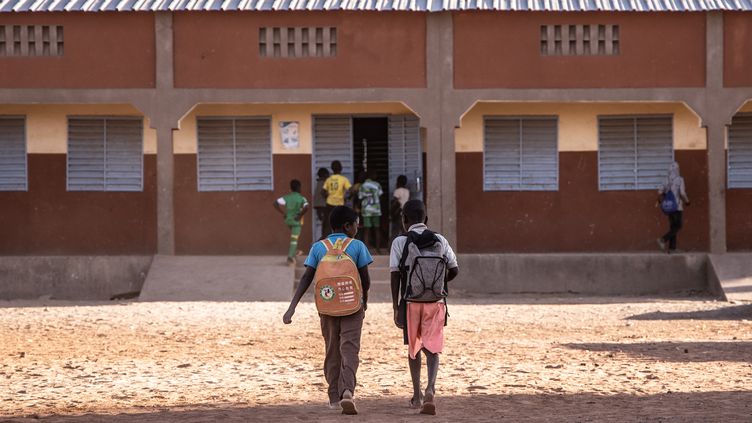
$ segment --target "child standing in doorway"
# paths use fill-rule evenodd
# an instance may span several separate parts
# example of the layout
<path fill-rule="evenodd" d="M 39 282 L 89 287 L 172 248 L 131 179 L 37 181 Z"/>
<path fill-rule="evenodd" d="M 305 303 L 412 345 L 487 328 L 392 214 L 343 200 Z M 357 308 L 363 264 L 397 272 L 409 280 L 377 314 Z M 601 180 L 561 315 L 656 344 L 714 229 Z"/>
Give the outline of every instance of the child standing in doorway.
<path fill-rule="evenodd" d="M 295 262 L 295 257 L 297 253 L 298 241 L 302 229 L 303 221 L 303 215 L 309 210 L 309 205 L 306 199 L 300 192 L 301 188 L 300 180 L 294 179 L 290 183 L 290 193 L 278 198 L 273 204 L 274 208 L 283 215 L 284 221 L 290 230 L 290 243 L 288 253 L 287 261 L 291 264 Z"/>
<path fill-rule="evenodd" d="M 325 344 L 324 376 L 327 382 L 330 407 L 339 404 L 343 414 L 358 414 L 353 398 L 356 384 L 356 375 L 359 363 L 359 352 L 363 321 L 367 307 L 370 284 L 368 266 L 373 260 L 364 244 L 354 238 L 358 227 L 358 215 L 351 209 L 344 206 L 333 207 L 330 216 L 330 224 L 334 231 L 324 240 L 316 242 L 312 247 L 305 263 L 306 269 L 283 319 L 284 324 L 290 324 L 298 303 L 313 281 L 318 267 L 329 250 L 328 245 L 336 245 L 341 241 L 344 246 L 344 253 L 350 258 L 357 268 L 362 290 L 361 307 L 356 313 L 344 316 L 332 316 L 319 313 L 321 329 Z"/>
<path fill-rule="evenodd" d="M 381 206 L 380 201 L 383 191 L 380 184 L 376 180 L 376 176 L 373 171 L 369 171 L 365 180 L 361 185 L 359 189 L 358 196 L 361 202 L 361 214 L 363 219 L 364 233 L 364 241 L 366 245 L 372 244 L 378 254 L 380 254 L 380 232 Z"/>
<path fill-rule="evenodd" d="M 334 208 L 338 206 L 344 206 L 347 193 L 351 187 L 351 182 L 347 177 L 341 174 L 343 168 L 340 161 L 336 160 L 331 163 L 333 174 L 325 180 L 321 193 L 326 199 L 326 216 L 324 220 L 324 228 L 322 237 L 327 237 L 330 233 L 332 229 L 330 225 L 330 221 L 329 216 Z"/>
<path fill-rule="evenodd" d="M 458 274 L 457 258 L 447 240 L 441 235 L 428 230 L 425 206 L 421 200 L 409 200 L 403 208 L 403 224 L 408 234 L 399 236 L 393 241 L 390 255 L 391 287 L 395 324 L 403 330 L 404 343 L 408 345 L 408 359 L 413 388 L 413 395 L 410 401 L 410 407 L 419 408 L 421 414 L 436 414 L 435 395 L 435 385 L 439 367 L 439 355 L 442 351 L 444 342 L 443 331 L 446 321 L 446 290 L 442 290 L 444 299 L 437 299 L 429 302 L 408 300 L 408 284 L 412 283 L 408 276 L 410 270 L 418 270 L 418 259 L 409 264 L 405 259 L 408 254 L 408 247 L 417 247 L 417 251 L 432 251 L 438 254 L 433 258 L 440 258 L 446 270 L 444 282 L 452 281 Z M 426 356 L 428 381 L 423 393 L 420 379 L 421 368 L 421 351 Z M 416 265 L 416 269 L 409 268 Z"/>

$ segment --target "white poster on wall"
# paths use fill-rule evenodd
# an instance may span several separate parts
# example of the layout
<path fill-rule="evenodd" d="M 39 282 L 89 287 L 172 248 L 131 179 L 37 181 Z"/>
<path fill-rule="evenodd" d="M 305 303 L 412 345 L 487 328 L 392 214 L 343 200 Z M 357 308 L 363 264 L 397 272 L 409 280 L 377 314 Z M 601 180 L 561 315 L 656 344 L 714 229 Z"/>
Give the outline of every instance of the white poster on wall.
<path fill-rule="evenodd" d="M 280 127 L 280 132 L 282 147 L 285 149 L 295 149 L 299 148 L 300 144 L 299 133 L 299 122 L 295 121 L 285 121 L 279 123 Z"/>

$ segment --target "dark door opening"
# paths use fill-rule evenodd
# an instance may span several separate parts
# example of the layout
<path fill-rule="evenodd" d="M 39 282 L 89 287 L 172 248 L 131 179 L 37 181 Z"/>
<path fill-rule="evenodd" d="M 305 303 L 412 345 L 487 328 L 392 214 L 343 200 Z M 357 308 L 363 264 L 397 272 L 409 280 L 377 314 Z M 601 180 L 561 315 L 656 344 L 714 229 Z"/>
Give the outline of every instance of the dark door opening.
<path fill-rule="evenodd" d="M 355 183 L 362 182 L 364 173 L 368 171 L 373 171 L 384 192 L 381 198 L 381 215 L 379 231 L 381 235 L 379 247 L 383 250 L 389 246 L 389 234 L 390 225 L 389 214 L 389 206 L 391 195 L 389 191 L 389 165 L 388 156 L 389 121 L 387 117 L 353 117 L 352 122 L 353 144 L 353 164 Z M 362 239 L 362 227 L 357 238 Z"/>

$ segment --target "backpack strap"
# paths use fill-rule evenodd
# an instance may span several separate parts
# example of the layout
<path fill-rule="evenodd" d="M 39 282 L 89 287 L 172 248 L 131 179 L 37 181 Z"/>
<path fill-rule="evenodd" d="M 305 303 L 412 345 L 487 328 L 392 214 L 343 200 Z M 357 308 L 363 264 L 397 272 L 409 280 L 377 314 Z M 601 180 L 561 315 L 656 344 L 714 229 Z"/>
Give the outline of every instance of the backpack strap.
<path fill-rule="evenodd" d="M 349 245 L 353 242 L 353 238 L 352 238 L 346 237 L 348 238 L 340 239 L 341 243 L 341 249 L 344 253 L 345 252 Z"/>
<path fill-rule="evenodd" d="M 408 250 L 409 244 L 414 241 L 415 233 L 410 231 L 405 234 L 406 238 L 405 244 L 399 262 L 398 269 L 402 274 L 406 273 L 406 268 L 405 266 L 408 254 Z"/>
<path fill-rule="evenodd" d="M 325 247 L 327 252 L 332 250 L 333 248 L 334 250 L 334 246 L 332 243 L 328 238 L 324 238 L 321 242 Z"/>

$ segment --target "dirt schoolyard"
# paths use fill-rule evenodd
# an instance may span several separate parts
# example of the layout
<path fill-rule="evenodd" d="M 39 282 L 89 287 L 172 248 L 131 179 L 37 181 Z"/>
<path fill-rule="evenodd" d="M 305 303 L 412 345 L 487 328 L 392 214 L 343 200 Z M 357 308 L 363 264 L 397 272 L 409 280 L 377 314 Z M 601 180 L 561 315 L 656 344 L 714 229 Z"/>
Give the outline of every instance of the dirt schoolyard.
<path fill-rule="evenodd" d="M 516 296 L 457 300 L 449 305 L 450 316 L 437 389 L 437 416 L 420 416 L 406 406 L 412 391 L 400 331 L 393 327 L 390 304 L 370 304 L 364 326 L 356 402 L 361 414 L 353 419 L 327 407 L 322 367 L 323 342 L 313 304 L 303 302 L 289 327 L 280 322 L 287 303 L 119 303 L 0 302 L 0 421 L 123 422 L 295 421 L 438 422 L 471 421 L 503 421 L 752 422 L 752 303 L 731 304 L 695 298 L 658 299 Z"/>

